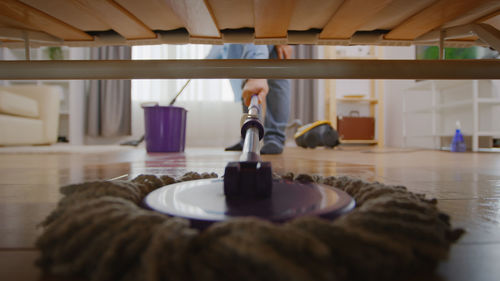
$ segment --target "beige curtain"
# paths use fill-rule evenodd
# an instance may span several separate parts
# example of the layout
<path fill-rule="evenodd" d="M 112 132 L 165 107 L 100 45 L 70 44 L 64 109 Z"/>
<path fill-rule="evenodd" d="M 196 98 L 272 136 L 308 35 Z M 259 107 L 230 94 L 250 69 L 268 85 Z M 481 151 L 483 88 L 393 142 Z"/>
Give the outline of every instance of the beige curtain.
<path fill-rule="evenodd" d="M 88 94 L 87 127 L 87 134 L 91 136 L 113 137 L 131 135 L 131 80 L 91 80 Z M 107 47 L 91 48 L 91 59 L 96 60 L 117 60 L 122 59 L 131 60 L 131 47 L 127 46 L 105 46 Z"/>
<path fill-rule="evenodd" d="M 315 106 L 318 102 L 318 90 L 317 81 L 310 79 L 295 79 L 291 81 L 291 104 L 290 121 L 299 120 L 304 124 L 310 123 L 316 121 L 314 119 L 316 115 Z M 312 45 L 295 45 L 294 47 L 293 57 L 297 59 L 314 59 L 318 58 L 318 54 L 317 47 Z"/>

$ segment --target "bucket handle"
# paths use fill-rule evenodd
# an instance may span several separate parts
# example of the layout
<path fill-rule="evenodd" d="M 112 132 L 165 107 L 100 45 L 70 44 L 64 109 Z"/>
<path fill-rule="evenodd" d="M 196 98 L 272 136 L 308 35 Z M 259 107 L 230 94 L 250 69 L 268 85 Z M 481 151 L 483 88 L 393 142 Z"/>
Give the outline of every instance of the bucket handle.
<path fill-rule="evenodd" d="M 349 116 L 352 117 L 360 117 L 360 114 L 358 110 L 353 110 L 349 112 Z"/>

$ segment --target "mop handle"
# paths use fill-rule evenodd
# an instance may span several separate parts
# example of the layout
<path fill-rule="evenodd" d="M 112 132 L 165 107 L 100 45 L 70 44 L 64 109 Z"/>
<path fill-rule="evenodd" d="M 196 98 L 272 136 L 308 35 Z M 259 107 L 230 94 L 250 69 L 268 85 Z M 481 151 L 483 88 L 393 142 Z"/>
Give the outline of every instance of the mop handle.
<path fill-rule="evenodd" d="M 253 95 L 251 98 L 251 101 L 249 107 L 248 106 L 248 111 L 249 115 L 258 116 L 260 112 L 260 108 L 258 104 L 258 97 L 257 95 Z"/>
<path fill-rule="evenodd" d="M 245 129 L 243 149 L 242 153 L 240 157 L 240 161 L 261 161 L 260 154 L 259 143 L 261 136 L 260 130 L 263 130 L 263 127 L 259 119 L 259 114 L 260 108 L 258 104 L 258 99 L 257 95 L 253 95 L 247 112 L 245 124 L 249 125 Z"/>
<path fill-rule="evenodd" d="M 192 80 L 190 79 L 189 79 L 180 90 L 176 95 L 171 101 L 169 104 L 169 106 L 172 106 L 173 105 L 177 98 L 183 91 L 189 83 Z"/>

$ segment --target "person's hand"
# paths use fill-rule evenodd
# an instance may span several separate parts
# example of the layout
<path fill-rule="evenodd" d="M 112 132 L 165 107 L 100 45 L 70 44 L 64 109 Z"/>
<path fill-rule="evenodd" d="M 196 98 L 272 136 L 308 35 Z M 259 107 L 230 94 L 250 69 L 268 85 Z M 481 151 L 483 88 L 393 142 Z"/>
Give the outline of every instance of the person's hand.
<path fill-rule="evenodd" d="M 269 90 L 269 87 L 266 79 L 248 79 L 245 84 L 243 88 L 242 96 L 246 106 L 250 106 L 251 97 L 254 95 L 258 95 L 259 103 L 263 103 Z"/>
<path fill-rule="evenodd" d="M 275 45 L 275 48 L 279 59 L 290 59 L 293 53 L 293 50 L 291 46 L 287 45 Z"/>

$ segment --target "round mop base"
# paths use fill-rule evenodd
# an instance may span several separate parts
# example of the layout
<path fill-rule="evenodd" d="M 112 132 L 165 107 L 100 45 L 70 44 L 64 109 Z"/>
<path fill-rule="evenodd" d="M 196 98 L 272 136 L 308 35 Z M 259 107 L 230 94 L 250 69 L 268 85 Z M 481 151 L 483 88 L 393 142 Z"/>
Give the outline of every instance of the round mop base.
<path fill-rule="evenodd" d="M 144 200 L 146 206 L 159 212 L 169 215 L 189 219 L 194 227 L 203 228 L 215 222 L 222 221 L 237 217 L 252 216 L 275 222 L 283 222 L 300 216 L 311 215 L 332 219 L 353 209 L 355 205 L 354 200 L 346 193 L 338 189 L 314 183 L 303 183 L 284 180 L 274 180 L 271 197 L 263 199 L 251 199 L 241 198 L 228 200 L 224 195 L 223 188 L 224 183 L 222 179 L 205 179 L 178 183 L 162 187 L 150 193 Z"/>

